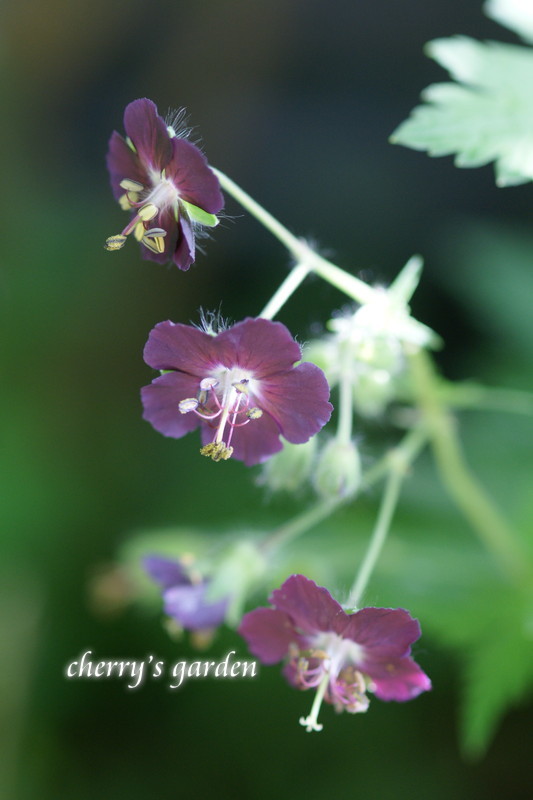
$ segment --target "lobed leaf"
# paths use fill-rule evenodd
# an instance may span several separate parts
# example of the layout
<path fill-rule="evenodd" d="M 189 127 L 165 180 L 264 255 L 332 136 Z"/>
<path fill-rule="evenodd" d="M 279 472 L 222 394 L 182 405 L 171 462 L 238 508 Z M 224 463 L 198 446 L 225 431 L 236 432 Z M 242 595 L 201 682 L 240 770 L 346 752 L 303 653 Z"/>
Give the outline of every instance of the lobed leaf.
<path fill-rule="evenodd" d="M 460 167 L 476 167 L 495 162 L 496 181 L 499 186 L 515 185 L 533 180 L 533 96 L 531 89 L 533 82 L 533 50 L 520 46 L 490 42 L 481 43 L 463 35 L 436 40 L 427 45 L 427 54 L 448 70 L 457 83 L 432 84 L 421 94 L 425 104 L 415 108 L 408 119 L 401 124 L 391 136 L 391 142 L 427 152 L 432 156 L 456 155 L 455 164 Z"/>

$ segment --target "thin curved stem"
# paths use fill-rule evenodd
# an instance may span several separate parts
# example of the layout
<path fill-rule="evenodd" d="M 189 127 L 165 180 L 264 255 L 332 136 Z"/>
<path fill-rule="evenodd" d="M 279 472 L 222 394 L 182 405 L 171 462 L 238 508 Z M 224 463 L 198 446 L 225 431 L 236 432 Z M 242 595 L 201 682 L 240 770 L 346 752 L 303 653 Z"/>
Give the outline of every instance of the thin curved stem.
<path fill-rule="evenodd" d="M 439 381 L 429 356 L 422 350 L 410 356 L 410 364 L 414 387 L 425 422 L 443 484 L 480 539 L 506 573 L 513 578 L 524 576 L 526 571 L 524 554 L 514 533 L 477 479 L 470 470 L 464 458 L 454 419 L 439 397 Z"/>

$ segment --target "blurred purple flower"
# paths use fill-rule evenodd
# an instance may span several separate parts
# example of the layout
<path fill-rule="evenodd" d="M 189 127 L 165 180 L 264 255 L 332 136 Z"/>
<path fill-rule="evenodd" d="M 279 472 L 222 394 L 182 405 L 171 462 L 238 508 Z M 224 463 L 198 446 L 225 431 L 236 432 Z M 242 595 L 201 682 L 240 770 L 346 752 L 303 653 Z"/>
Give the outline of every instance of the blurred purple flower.
<path fill-rule="evenodd" d="M 200 631 L 214 628 L 221 624 L 224 620 L 230 598 L 226 597 L 216 601 L 210 601 L 206 599 L 209 587 L 209 582 L 191 573 L 181 561 L 176 561 L 155 555 L 151 555 L 143 558 L 143 566 L 149 576 L 161 586 L 165 613 L 170 617 L 177 621 L 182 628 L 194 631 Z"/>
<path fill-rule="evenodd" d="M 333 704 L 336 710 L 354 713 L 367 711 L 369 700 L 365 693 L 370 690 L 383 700 L 406 701 L 431 688 L 431 681 L 410 656 L 410 647 L 421 635 L 419 623 L 405 609 L 363 608 L 350 615 L 335 601 L 327 590 L 301 575 L 292 575 L 270 597 L 272 608 L 255 609 L 244 616 L 238 631 L 247 642 L 251 652 L 266 664 L 273 664 L 289 656 L 283 673 L 288 681 L 298 689 L 317 688 L 327 702 Z M 301 722 L 310 730 L 321 730 L 316 721 L 317 711 Z"/>
<path fill-rule="evenodd" d="M 158 115 L 156 105 L 148 99 L 138 99 L 126 106 L 124 117 L 125 139 L 115 131 L 111 136 L 107 157 L 107 163 L 114 195 L 123 209 L 132 211 L 132 217 L 122 233 L 107 239 L 106 248 L 110 250 L 120 249 L 131 232 L 142 245 L 143 257 L 162 263 L 173 261 L 181 270 L 187 270 L 195 260 L 195 233 L 201 225 L 212 227 L 219 223 L 215 215 L 222 209 L 224 202 L 217 177 L 209 167 L 205 157 L 198 148 L 184 137 L 186 131 L 177 132 Z"/>
<path fill-rule="evenodd" d="M 141 390 L 145 419 L 164 435 L 179 438 L 200 426 L 204 445 L 200 452 L 216 461 L 225 460 L 232 455 L 249 466 L 262 462 L 283 447 L 280 436 L 293 443 L 303 443 L 320 430 L 330 417 L 332 407 L 328 401 L 329 389 L 325 376 L 319 368 L 309 362 L 293 366 L 301 357 L 300 347 L 283 324 L 263 319 L 248 318 L 217 334 L 211 328 L 209 333 L 189 325 L 161 322 L 151 332 L 143 355 L 148 365 L 165 373 Z"/>

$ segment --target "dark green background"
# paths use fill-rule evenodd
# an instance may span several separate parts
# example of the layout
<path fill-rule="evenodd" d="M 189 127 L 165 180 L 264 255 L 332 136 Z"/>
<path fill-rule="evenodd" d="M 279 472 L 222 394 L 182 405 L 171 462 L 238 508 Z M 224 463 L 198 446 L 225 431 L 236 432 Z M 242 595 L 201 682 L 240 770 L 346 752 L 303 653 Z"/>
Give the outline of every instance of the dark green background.
<path fill-rule="evenodd" d="M 99 798 L 250 797 L 474 798 L 527 797 L 526 709 L 507 715 L 485 760 L 471 765 L 459 756 L 457 724 L 461 683 L 455 658 L 429 632 L 417 647 L 417 658 L 433 679 L 435 691 L 406 706 L 372 702 L 369 714 L 353 717 L 324 710 L 322 735 L 307 735 L 296 723 L 313 699 L 288 688 L 276 668 L 263 668 L 259 681 L 192 682 L 179 694 L 149 681 L 139 692 L 128 692 L 119 681 L 65 682 L 63 665 L 88 648 L 103 657 L 142 657 L 152 652 L 169 661 L 195 657 L 187 645 L 170 642 L 157 616 L 131 609 L 121 616 L 103 619 L 90 610 L 86 585 L 96 566 L 114 559 L 133 531 L 194 525 L 218 533 L 279 523 L 302 507 L 292 500 L 265 500 L 251 472 L 238 463 L 215 465 L 197 456 L 197 440 L 166 441 L 141 420 L 138 388 L 153 377 L 140 356 L 149 330 L 160 320 L 195 321 L 199 307 L 218 308 L 235 320 L 258 313 L 286 273 L 287 259 L 281 247 L 229 199 L 226 220 L 188 275 L 141 260 L 133 242 L 118 254 L 103 251 L 104 239 L 122 228 L 124 216 L 112 199 L 103 160 L 112 128 L 121 130 L 123 107 L 135 97 L 150 96 L 161 109 L 186 105 L 211 163 L 224 170 L 296 232 L 311 237 L 340 264 L 370 280 L 389 281 L 414 251 L 427 259 L 423 282 L 414 302 L 414 313 L 445 336 L 447 347 L 438 359 L 449 376 L 526 388 L 531 360 L 531 186 L 496 190 L 491 169 L 459 171 L 450 163 L 389 145 L 386 139 L 417 101 L 421 88 L 446 76 L 421 53 L 427 39 L 459 33 L 514 42 L 514 37 L 481 15 L 481 2 L 454 0 L 299 0 L 178 2 L 30 0 L 3 4 L 0 55 L 2 99 L 2 228 L 0 266 L 2 349 L 2 556 L 0 574 L 5 602 L 1 613 L 3 797 L 46 800 Z M 373 604 L 407 605 L 424 620 L 424 560 L 416 570 L 418 547 L 440 530 L 479 548 L 427 469 L 412 475 L 396 526 L 405 534 L 401 554 L 413 579 L 389 597 L 385 572 L 370 593 Z M 463 422 L 469 457 L 498 503 L 515 515 L 527 483 L 525 419 L 470 413 Z M 343 301 L 334 290 L 311 280 L 279 316 L 302 341 Z M 361 552 L 379 499 L 372 494 L 316 533 L 326 564 L 336 553 L 332 531 Z M 215 643 L 209 657 L 247 651 L 237 635 L 227 631 Z M 387 430 L 379 425 L 360 437 L 365 458 L 370 462 Z M 331 580 L 330 589 L 346 588 L 356 564 L 352 567 Z"/>

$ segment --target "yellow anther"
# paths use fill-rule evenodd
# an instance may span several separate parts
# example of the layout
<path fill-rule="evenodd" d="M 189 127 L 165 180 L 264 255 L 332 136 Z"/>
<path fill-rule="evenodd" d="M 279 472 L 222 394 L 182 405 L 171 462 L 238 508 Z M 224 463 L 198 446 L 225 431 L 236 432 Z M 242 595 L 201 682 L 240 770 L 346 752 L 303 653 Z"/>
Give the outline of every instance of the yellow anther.
<path fill-rule="evenodd" d="M 119 185 L 128 192 L 141 192 L 144 188 L 143 184 L 133 180 L 126 178 L 121 181 Z"/>
<path fill-rule="evenodd" d="M 126 193 L 120 196 L 119 201 L 118 201 L 122 210 L 127 211 L 131 209 L 133 207 L 129 197 L 127 193 Z M 132 201 L 135 202 L 137 201 Z"/>
<path fill-rule="evenodd" d="M 250 419 L 252 420 L 261 418 L 263 414 L 263 411 L 259 408 L 257 407 L 253 407 L 246 412 L 246 416 Z"/>
<path fill-rule="evenodd" d="M 217 462 L 221 460 L 226 460 L 230 458 L 233 452 L 233 447 L 227 447 L 224 442 L 212 442 L 200 448 L 200 453 L 206 457 L 210 457 L 213 461 Z"/>
<path fill-rule="evenodd" d="M 195 411 L 199 404 L 198 400 L 195 398 L 185 398 L 179 402 L 179 409 L 180 413 L 185 414 L 191 411 Z"/>
<path fill-rule="evenodd" d="M 152 228 L 147 230 L 146 230 L 144 235 L 149 238 L 162 237 L 166 236 L 166 232 L 164 229 L 160 228 Z"/>
<path fill-rule="evenodd" d="M 142 241 L 144 236 L 145 236 L 145 231 L 144 226 L 142 222 L 138 222 L 133 231 L 135 239 L 140 242 Z"/>
<path fill-rule="evenodd" d="M 127 237 L 121 234 L 113 236 L 107 238 L 104 246 L 108 251 L 112 251 L 121 249 L 124 245 Z"/>
<path fill-rule="evenodd" d="M 239 381 L 232 383 L 233 388 L 239 393 L 249 394 L 248 393 L 248 386 L 249 380 L 247 379 L 243 379 Z"/>
<path fill-rule="evenodd" d="M 152 237 L 148 237 L 145 235 L 142 239 L 142 244 L 147 247 L 150 251 L 154 253 L 159 254 L 163 253 L 165 248 L 165 243 L 163 237 L 158 236 Z"/>
<path fill-rule="evenodd" d="M 138 214 L 139 218 L 144 221 L 148 221 L 154 218 L 160 212 L 157 206 L 151 203 L 148 203 L 139 209 Z"/>

